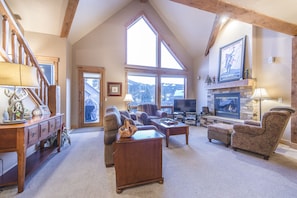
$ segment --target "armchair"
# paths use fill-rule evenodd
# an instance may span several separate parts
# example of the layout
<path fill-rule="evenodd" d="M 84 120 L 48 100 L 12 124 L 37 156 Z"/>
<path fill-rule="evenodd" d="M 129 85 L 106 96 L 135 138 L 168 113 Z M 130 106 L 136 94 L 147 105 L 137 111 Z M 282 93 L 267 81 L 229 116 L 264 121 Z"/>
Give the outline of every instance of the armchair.
<path fill-rule="evenodd" d="M 167 117 L 167 113 L 161 110 L 159 110 L 157 109 L 157 105 L 153 104 L 140 104 L 142 105 L 138 105 L 136 114 L 138 121 L 139 121 L 145 125 L 150 125 L 151 123 L 151 119 L 154 119 L 163 118 Z"/>
<path fill-rule="evenodd" d="M 282 137 L 288 122 L 290 118 L 291 114 L 295 112 L 295 110 L 289 107 L 276 107 L 267 112 L 264 114 L 261 122 L 249 121 L 245 121 L 244 124 L 234 124 L 233 129 L 234 130 L 231 136 L 231 145 L 234 150 L 240 149 L 257 153 L 264 156 L 264 159 L 268 160 L 270 156 L 275 150 L 279 142 Z"/>

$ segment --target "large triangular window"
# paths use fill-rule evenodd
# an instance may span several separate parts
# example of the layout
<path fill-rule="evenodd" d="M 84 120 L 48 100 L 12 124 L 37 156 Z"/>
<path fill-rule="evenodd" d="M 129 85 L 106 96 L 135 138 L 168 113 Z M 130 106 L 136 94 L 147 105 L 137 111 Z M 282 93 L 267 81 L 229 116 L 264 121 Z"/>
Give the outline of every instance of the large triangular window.
<path fill-rule="evenodd" d="M 149 22 L 144 15 L 143 15 L 126 28 L 127 30 L 126 63 L 129 65 L 143 66 L 150 67 L 157 67 L 162 68 L 183 70 L 184 66 L 182 64 L 174 54 L 167 44 L 166 44 L 164 40 L 158 39 L 158 33 Z"/>
<path fill-rule="evenodd" d="M 173 54 L 168 46 L 163 42 L 161 42 L 161 68 L 165 68 L 176 69 L 182 70 L 183 69 L 181 65 L 182 65 L 179 61 Z"/>

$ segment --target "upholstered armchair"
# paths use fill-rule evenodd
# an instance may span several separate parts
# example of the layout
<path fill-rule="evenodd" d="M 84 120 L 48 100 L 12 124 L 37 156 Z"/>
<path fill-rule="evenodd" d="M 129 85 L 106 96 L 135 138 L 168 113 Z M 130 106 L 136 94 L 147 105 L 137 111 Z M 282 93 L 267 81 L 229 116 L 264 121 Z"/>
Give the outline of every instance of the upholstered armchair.
<path fill-rule="evenodd" d="M 157 105 L 153 104 L 142 104 L 137 106 L 137 110 L 136 114 L 138 121 L 139 121 L 145 125 L 150 125 L 151 123 L 151 119 L 155 119 L 167 117 L 167 113 L 161 110 L 159 110 L 157 109 Z"/>
<path fill-rule="evenodd" d="M 234 130 L 231 136 L 231 145 L 234 150 L 240 149 L 257 153 L 264 156 L 264 159 L 268 160 L 270 156 L 275 150 L 277 147 L 279 142 L 282 137 L 288 122 L 290 118 L 291 114 L 295 112 L 295 110 L 289 107 L 276 107 L 265 113 L 262 118 L 262 122 L 249 121 L 245 121 L 244 124 L 234 124 L 233 129 Z"/>

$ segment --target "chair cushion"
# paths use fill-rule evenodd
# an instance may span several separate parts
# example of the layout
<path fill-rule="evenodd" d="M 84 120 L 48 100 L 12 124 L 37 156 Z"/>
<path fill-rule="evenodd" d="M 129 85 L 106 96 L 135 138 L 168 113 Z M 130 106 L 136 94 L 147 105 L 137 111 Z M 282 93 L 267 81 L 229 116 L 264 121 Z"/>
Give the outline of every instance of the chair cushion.
<path fill-rule="evenodd" d="M 215 124 L 209 125 L 208 127 L 208 131 L 210 131 L 226 134 L 231 134 L 233 131 L 233 125 L 225 124 L 221 123 L 217 123 Z"/>

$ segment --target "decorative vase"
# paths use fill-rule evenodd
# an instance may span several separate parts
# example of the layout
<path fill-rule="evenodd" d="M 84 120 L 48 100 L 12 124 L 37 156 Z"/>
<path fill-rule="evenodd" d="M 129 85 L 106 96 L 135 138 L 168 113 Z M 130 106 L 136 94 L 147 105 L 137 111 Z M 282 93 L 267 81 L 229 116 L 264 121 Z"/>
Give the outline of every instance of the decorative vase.
<path fill-rule="evenodd" d="M 6 109 L 3 113 L 3 119 L 4 121 L 9 120 L 9 115 Z"/>

